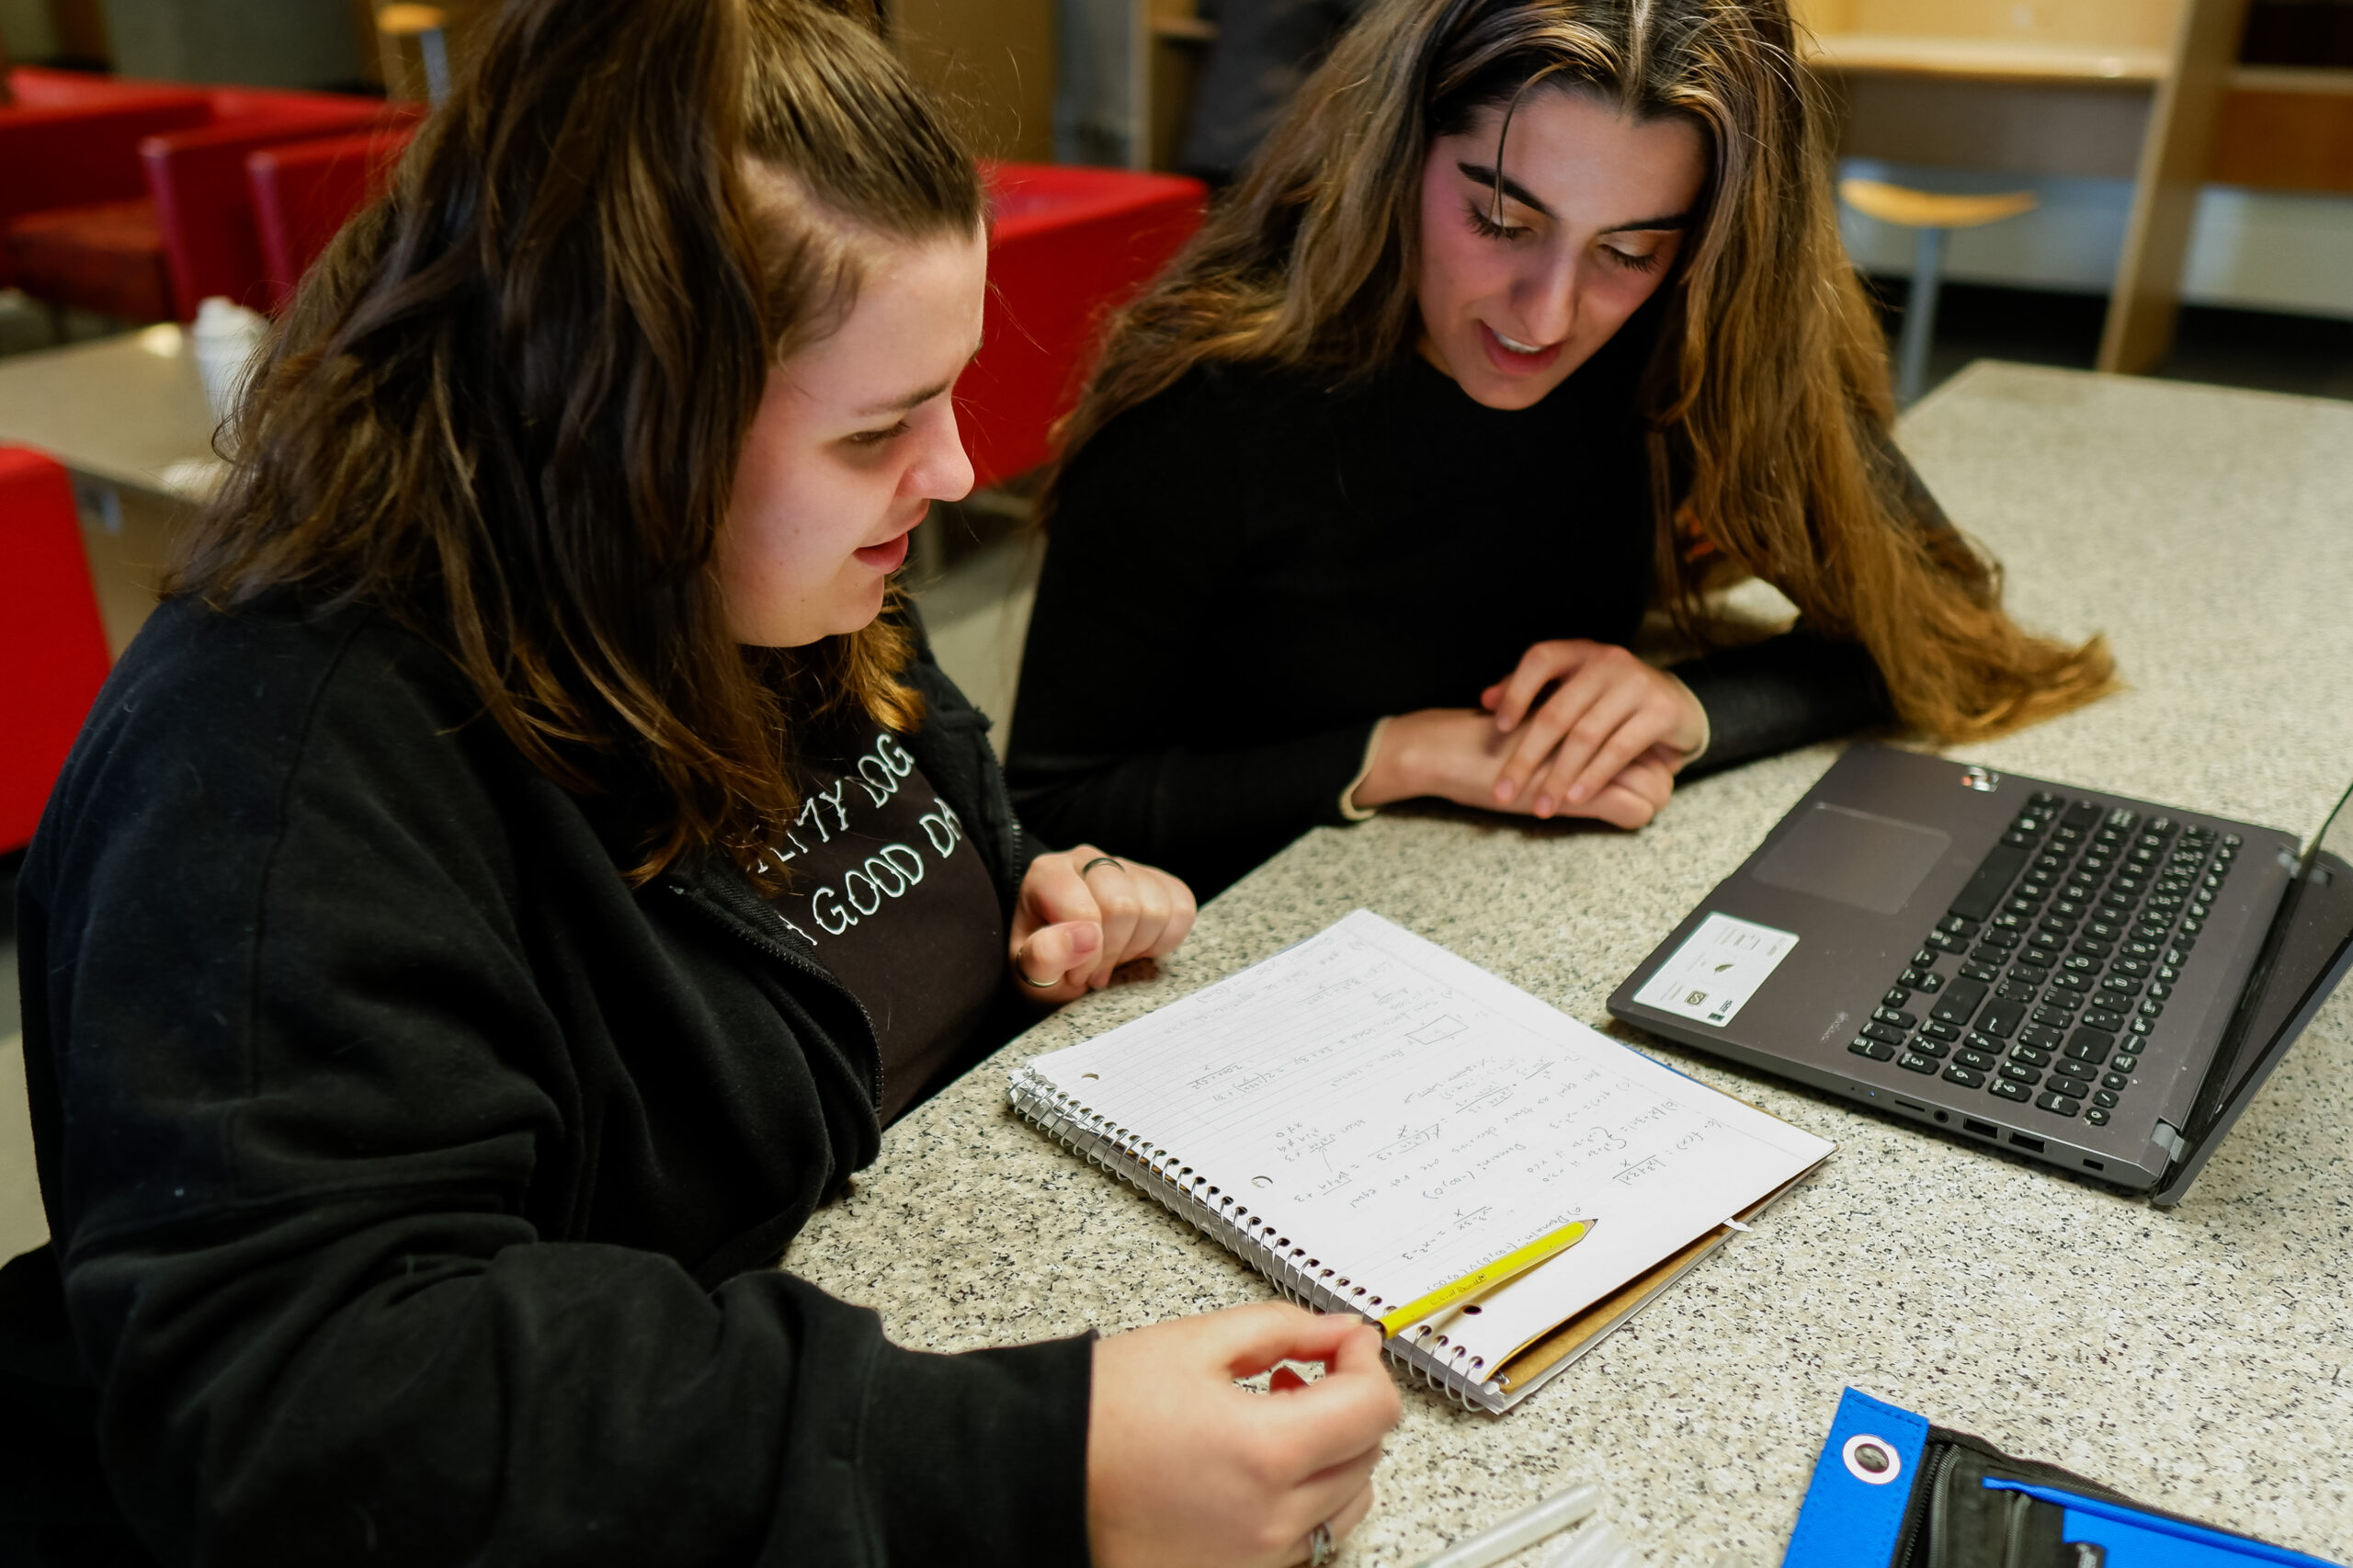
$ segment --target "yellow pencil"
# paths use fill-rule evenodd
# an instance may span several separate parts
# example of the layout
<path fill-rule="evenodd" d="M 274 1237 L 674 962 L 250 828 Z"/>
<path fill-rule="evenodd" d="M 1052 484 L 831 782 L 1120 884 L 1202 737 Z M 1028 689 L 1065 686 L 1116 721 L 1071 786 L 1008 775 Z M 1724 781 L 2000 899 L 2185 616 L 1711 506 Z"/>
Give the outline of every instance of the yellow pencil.
<path fill-rule="evenodd" d="M 1378 1319 L 1385 1337 L 1392 1337 L 1430 1314 L 1495 1288 L 1572 1247 L 1589 1234 L 1597 1221 L 1578 1219 Z"/>

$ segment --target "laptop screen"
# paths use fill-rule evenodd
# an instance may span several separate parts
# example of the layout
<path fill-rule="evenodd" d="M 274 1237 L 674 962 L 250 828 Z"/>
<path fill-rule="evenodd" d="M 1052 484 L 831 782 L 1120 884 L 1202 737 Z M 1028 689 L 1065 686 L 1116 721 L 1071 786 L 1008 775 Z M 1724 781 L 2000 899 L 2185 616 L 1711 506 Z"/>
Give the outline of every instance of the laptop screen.
<path fill-rule="evenodd" d="M 2348 790 L 2306 846 L 2266 937 L 2255 968 L 2189 1116 L 2186 1131 L 2193 1143 L 2203 1139 L 2218 1116 L 2235 1105 L 2249 1078 L 2268 1064 L 2285 1028 L 2305 1013 L 2314 987 L 2328 983 L 2336 960 L 2353 937 L 2353 790 Z"/>

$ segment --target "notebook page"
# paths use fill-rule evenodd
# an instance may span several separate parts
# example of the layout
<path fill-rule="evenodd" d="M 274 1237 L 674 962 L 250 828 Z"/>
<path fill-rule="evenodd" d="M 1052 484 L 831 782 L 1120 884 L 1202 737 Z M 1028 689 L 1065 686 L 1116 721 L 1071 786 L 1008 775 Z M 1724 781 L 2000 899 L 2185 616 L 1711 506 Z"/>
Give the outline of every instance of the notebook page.
<path fill-rule="evenodd" d="M 1447 1336 L 1446 1353 L 1488 1367 L 1817 1163 L 1831 1146 L 1650 1061 L 1381 917 L 1360 910 L 1282 954 L 1086 1044 L 1037 1058 L 1025 1069 L 1205 1179 L 1202 1194 L 1241 1221 L 1264 1225 L 1316 1261 L 1310 1273 L 1371 1312 L 1415 1299 L 1578 1217 L 1599 1221 L 1577 1246 L 1465 1311 L 1438 1314 L 1421 1337 Z"/>

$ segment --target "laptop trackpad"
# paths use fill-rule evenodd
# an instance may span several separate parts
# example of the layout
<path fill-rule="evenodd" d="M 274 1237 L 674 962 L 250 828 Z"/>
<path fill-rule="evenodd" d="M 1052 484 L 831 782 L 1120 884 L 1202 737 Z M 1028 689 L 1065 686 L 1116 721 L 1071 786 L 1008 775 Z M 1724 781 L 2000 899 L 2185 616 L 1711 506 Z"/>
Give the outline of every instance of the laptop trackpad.
<path fill-rule="evenodd" d="M 1799 821 L 1751 873 L 1757 881 L 1885 915 L 1900 912 L 1928 872 L 1938 865 L 1950 846 L 1950 835 L 1931 828 L 1819 801 L 1813 811 Z"/>

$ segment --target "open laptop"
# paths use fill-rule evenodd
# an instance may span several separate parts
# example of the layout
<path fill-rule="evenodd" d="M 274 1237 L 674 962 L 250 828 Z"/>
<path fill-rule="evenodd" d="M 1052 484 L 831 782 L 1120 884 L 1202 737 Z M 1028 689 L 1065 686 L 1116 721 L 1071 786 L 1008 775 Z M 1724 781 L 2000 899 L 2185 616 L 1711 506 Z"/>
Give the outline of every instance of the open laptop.
<path fill-rule="evenodd" d="M 2353 815 L 2343 800 L 2306 846 L 2284 832 L 1880 745 L 1859 745 L 1849 751 L 1608 999 L 1612 1015 L 1653 1032 L 1954 1134 L 2085 1175 L 2172 1206 L 2353 962 Z"/>

